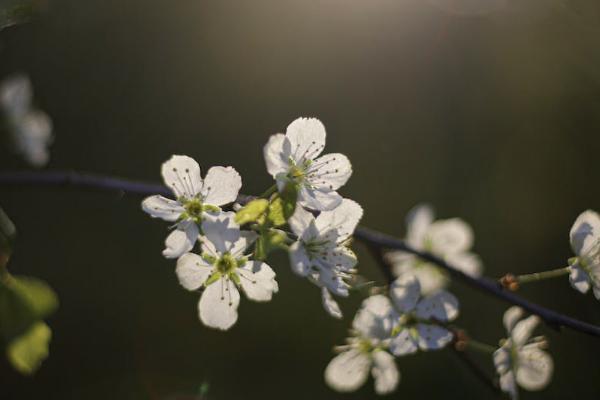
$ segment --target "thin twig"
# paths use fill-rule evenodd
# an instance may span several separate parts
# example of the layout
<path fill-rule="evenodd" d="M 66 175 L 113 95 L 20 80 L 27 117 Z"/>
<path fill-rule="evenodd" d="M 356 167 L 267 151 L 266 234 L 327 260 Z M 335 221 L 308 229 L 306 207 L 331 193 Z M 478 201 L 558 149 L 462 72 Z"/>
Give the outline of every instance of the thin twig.
<path fill-rule="evenodd" d="M 442 259 L 430 253 L 417 250 L 411 247 L 401 240 L 365 227 L 358 227 L 354 235 L 356 239 L 382 250 L 387 249 L 400 250 L 417 256 L 423 260 L 430 262 L 447 271 L 452 277 L 462 281 L 475 288 L 509 303 L 519 306 L 531 313 L 539 316 L 548 325 L 556 329 L 564 327 L 594 336 L 600 337 L 600 327 L 578 320 L 531 302 L 515 294 L 505 290 L 497 281 L 483 277 L 473 277 L 466 274 Z M 0 185 L 11 185 L 16 186 L 27 185 L 72 186 L 142 195 L 160 194 L 169 195 L 169 190 L 164 186 L 98 175 L 68 171 L 44 172 L 8 172 L 0 173 Z"/>

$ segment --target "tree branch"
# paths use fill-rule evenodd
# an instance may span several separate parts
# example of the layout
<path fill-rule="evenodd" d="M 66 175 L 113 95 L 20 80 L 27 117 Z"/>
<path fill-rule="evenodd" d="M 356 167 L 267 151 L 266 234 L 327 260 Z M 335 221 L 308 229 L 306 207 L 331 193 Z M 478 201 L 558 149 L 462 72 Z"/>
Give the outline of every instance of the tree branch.
<path fill-rule="evenodd" d="M 600 327 L 578 320 L 531 302 L 517 295 L 502 288 L 499 283 L 491 279 L 483 277 L 478 278 L 467 275 L 442 259 L 430 253 L 417 250 L 411 247 L 401 240 L 365 227 L 358 227 L 353 236 L 368 245 L 372 250 L 376 247 L 380 251 L 387 249 L 399 250 L 412 254 L 445 270 L 454 278 L 463 282 L 479 290 L 496 297 L 504 301 L 521 307 L 532 314 L 538 315 L 546 324 L 555 329 L 564 327 L 594 336 L 600 337 Z M 169 196 L 171 192 L 165 187 L 160 185 L 98 175 L 68 171 L 62 171 L 44 172 L 6 172 L 0 173 L 0 185 L 9 186 L 34 185 L 81 187 L 106 191 L 115 191 L 123 193 L 142 195 L 159 194 Z M 388 280 L 390 275 L 384 271 Z"/>

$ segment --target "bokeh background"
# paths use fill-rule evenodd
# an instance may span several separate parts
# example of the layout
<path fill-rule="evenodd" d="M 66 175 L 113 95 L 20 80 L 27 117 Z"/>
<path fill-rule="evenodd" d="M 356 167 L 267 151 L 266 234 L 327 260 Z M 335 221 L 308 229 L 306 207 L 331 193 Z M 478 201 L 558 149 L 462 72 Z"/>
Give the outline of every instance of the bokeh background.
<path fill-rule="evenodd" d="M 348 154 L 355 171 L 343 194 L 360 202 L 366 210 L 363 224 L 396 235 L 404 234 L 404 213 L 422 200 L 434 204 L 440 217 L 460 216 L 473 225 L 476 235 L 476 250 L 483 258 L 488 276 L 497 277 L 509 271 L 522 273 L 565 266 L 570 253 L 567 234 L 578 212 L 600 206 L 600 4 L 595 0 L 338 0 L 316 1 L 268 0 L 241 1 L 53 0 L 42 15 L 30 23 L 0 31 L 0 77 L 19 71 L 31 75 L 38 105 L 54 119 L 55 137 L 49 168 L 89 171 L 158 182 L 160 163 L 176 152 L 195 157 L 205 169 L 212 165 L 233 165 L 243 174 L 245 193 L 258 193 L 271 184 L 261 155 L 264 142 L 298 116 L 317 116 L 327 125 L 329 150 Z M 139 197 L 60 188 L 0 188 L 0 204 L 17 225 L 19 236 L 10 271 L 44 278 L 59 293 L 62 307 L 49 321 L 54 333 L 50 357 L 33 378 L 20 377 L 2 360 L 0 366 L 1 399 L 176 399 L 194 395 L 203 383 L 209 383 L 209 399 L 374 399 L 372 383 L 352 395 L 337 394 L 325 386 L 322 375 L 334 344 L 341 344 L 361 297 L 356 295 L 342 302 L 347 318 L 341 322 L 329 318 L 321 308 L 318 289 L 290 273 L 285 255 L 277 254 L 270 262 L 278 274 L 280 293 L 267 305 L 242 301 L 238 325 L 224 334 L 202 327 L 196 315 L 197 294 L 184 291 L 177 283 L 173 263 L 160 256 L 167 226 L 141 213 Z M 548 335 L 556 366 L 554 382 L 543 392 L 524 394 L 524 399 L 600 398 L 600 340 L 568 331 L 559 334 L 543 326 L 538 332 Z M 485 399 L 494 397 L 448 350 L 398 359 L 403 380 L 393 398 Z M 455 282 L 452 288 L 463 303 L 459 323 L 484 342 L 496 343 L 504 334 L 500 319 L 507 305 Z M 600 302 L 571 290 L 566 278 L 522 288 L 522 294 L 540 303 L 600 325 Z M 372 279 L 383 279 L 366 251 L 358 245 L 361 273 Z M 2 170 L 27 168 L 5 148 L 0 153 Z M 492 370 L 491 359 L 480 358 L 481 363 Z"/>

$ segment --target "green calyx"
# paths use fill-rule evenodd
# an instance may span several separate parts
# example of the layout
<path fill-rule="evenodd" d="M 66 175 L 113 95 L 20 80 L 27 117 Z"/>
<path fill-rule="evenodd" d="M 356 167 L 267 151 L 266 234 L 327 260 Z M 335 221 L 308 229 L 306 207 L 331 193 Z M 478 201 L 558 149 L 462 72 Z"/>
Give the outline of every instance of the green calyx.
<path fill-rule="evenodd" d="M 203 254 L 201 258 L 214 265 L 215 268 L 212 273 L 206 281 L 204 285 L 207 286 L 217 281 L 223 277 L 227 277 L 237 285 L 241 284 L 239 275 L 236 272 L 237 269 L 242 267 L 249 261 L 245 256 L 237 259 L 228 253 L 224 253 L 220 258 L 216 258 L 207 254 Z"/>
<path fill-rule="evenodd" d="M 299 183 L 303 182 L 306 177 L 306 172 L 312 163 L 312 160 L 305 160 L 302 164 L 298 165 L 290 156 L 289 163 L 290 167 L 288 171 L 288 178 L 295 183 Z"/>
<path fill-rule="evenodd" d="M 190 199 L 179 199 L 183 206 L 185 210 L 180 217 L 181 220 L 191 219 L 198 224 L 200 224 L 202 220 L 202 214 L 205 212 L 217 212 L 220 210 L 219 207 L 202 203 L 201 199 L 197 198 Z"/>

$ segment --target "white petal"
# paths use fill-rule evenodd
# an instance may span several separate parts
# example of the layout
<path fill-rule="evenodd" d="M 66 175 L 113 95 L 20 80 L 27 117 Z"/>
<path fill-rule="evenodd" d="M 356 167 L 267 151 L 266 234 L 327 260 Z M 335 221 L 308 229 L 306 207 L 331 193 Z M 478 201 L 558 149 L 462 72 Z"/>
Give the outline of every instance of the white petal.
<path fill-rule="evenodd" d="M 237 270 L 242 288 L 247 297 L 252 300 L 259 302 L 271 301 L 272 295 L 278 291 L 278 287 L 275 281 L 275 274 L 271 267 L 265 263 L 257 261 L 249 262 L 243 267 Z"/>
<path fill-rule="evenodd" d="M 286 130 L 286 136 L 291 146 L 291 156 L 297 164 L 301 164 L 306 160 L 312 160 L 318 156 L 322 151 L 325 145 L 326 133 L 324 126 L 317 118 L 298 118 L 289 125 Z"/>
<path fill-rule="evenodd" d="M 516 323 L 511 333 L 511 337 L 513 341 L 516 346 L 523 346 L 530 337 L 533 331 L 540 322 L 540 318 L 534 315 L 533 315 Z"/>
<path fill-rule="evenodd" d="M 194 245 L 198 239 L 199 234 L 197 225 L 190 221 L 185 221 L 179 224 L 179 227 L 171 232 L 165 241 L 165 248 L 162 253 L 165 258 L 177 258 L 190 251 L 193 249 Z"/>
<path fill-rule="evenodd" d="M 510 370 L 500 375 L 499 383 L 502 391 L 509 394 L 510 398 L 513 400 L 517 400 L 519 396 L 518 395 L 518 390 L 515 377 L 513 372 L 514 371 Z"/>
<path fill-rule="evenodd" d="M 356 256 L 354 252 L 350 249 L 344 246 L 338 246 L 327 253 L 326 259 L 328 263 L 335 266 L 343 271 L 349 271 L 355 267 L 358 261 Z"/>
<path fill-rule="evenodd" d="M 184 211 L 184 209 L 179 202 L 164 197 L 159 195 L 155 195 L 146 198 L 142 203 L 143 210 L 155 218 L 160 218 L 166 221 L 175 222 Z"/>
<path fill-rule="evenodd" d="M 3 110 L 9 118 L 18 119 L 22 118 L 30 110 L 33 97 L 31 83 L 28 77 L 23 75 L 16 75 L 5 79 L 0 86 L 0 101 L 4 110 Z"/>
<path fill-rule="evenodd" d="M 324 308 L 328 314 L 335 318 L 340 319 L 343 317 L 341 310 L 338 304 L 332 296 L 330 292 L 326 288 L 322 288 L 322 301 Z"/>
<path fill-rule="evenodd" d="M 288 222 L 293 233 L 299 238 L 305 238 L 305 232 L 310 229 L 311 223 L 315 221 L 313 214 L 301 207 L 296 207 L 294 213 Z"/>
<path fill-rule="evenodd" d="M 381 395 L 390 393 L 390 392 L 394 391 L 398 384 L 400 376 L 393 356 L 382 350 L 373 352 L 372 357 L 373 358 L 372 375 L 375 381 L 375 389 L 376 393 Z"/>
<path fill-rule="evenodd" d="M 364 300 L 360 308 L 357 312 L 352 323 L 352 328 L 360 333 L 364 337 L 373 339 L 384 340 L 390 337 L 392 326 L 396 316 L 392 308 L 390 301 L 386 296 L 380 295 L 373 295 Z"/>
<path fill-rule="evenodd" d="M 228 330 L 237 320 L 238 316 L 237 309 L 239 305 L 240 296 L 238 291 L 234 284 L 228 279 L 222 278 L 207 287 L 202 294 L 199 304 L 199 313 L 201 321 L 207 326 L 222 330 Z"/>
<path fill-rule="evenodd" d="M 453 334 L 446 329 L 436 325 L 418 323 L 417 326 L 419 347 L 423 350 L 436 350 L 444 347 L 453 340 Z"/>
<path fill-rule="evenodd" d="M 396 307 L 400 312 L 405 313 L 413 311 L 419 299 L 421 294 L 419 281 L 412 275 L 402 275 L 393 282 L 390 288 L 390 296 Z"/>
<path fill-rule="evenodd" d="M 341 241 L 352 235 L 363 214 L 363 209 L 359 204 L 349 199 L 343 199 L 339 206 L 330 211 L 322 211 L 316 219 L 317 229 L 321 232 L 336 231 Z"/>
<path fill-rule="evenodd" d="M 579 215 L 572 227 L 570 233 L 570 240 L 572 249 L 576 255 L 583 255 L 588 253 L 599 245 L 600 235 L 600 216 L 595 211 L 587 210 Z"/>
<path fill-rule="evenodd" d="M 203 243 L 207 241 L 211 243 L 217 253 L 222 254 L 226 252 L 230 252 L 242 237 L 241 232 L 237 223 L 235 223 L 235 213 L 231 212 L 223 212 L 216 216 L 206 216 L 202 222 L 203 239 L 202 239 Z M 208 243 L 204 245 L 210 246 Z"/>
<path fill-rule="evenodd" d="M 550 381 L 553 370 L 553 362 L 550 356 L 545 352 L 534 347 L 527 347 L 518 352 L 518 362 L 516 372 L 516 379 L 518 384 L 525 389 L 533 391 L 543 389 Z"/>
<path fill-rule="evenodd" d="M 441 220 L 432 223 L 428 231 L 427 236 L 431 243 L 433 253 L 440 255 L 448 255 L 466 251 L 472 246 L 473 240 L 473 234 L 470 226 L 460 219 L 454 217 L 453 219 Z"/>
<path fill-rule="evenodd" d="M 300 205 L 309 209 L 317 211 L 325 211 L 332 210 L 338 206 L 339 206 L 343 199 L 336 191 L 325 189 L 313 189 L 306 186 L 302 185 L 299 190 L 297 202 Z"/>
<path fill-rule="evenodd" d="M 37 110 L 33 110 L 26 114 L 20 121 L 13 134 L 18 153 L 19 151 L 27 162 L 36 167 L 44 166 L 49 161 L 50 155 L 48 148 L 52 140 L 52 122 L 48 115 L 43 112 Z"/>
<path fill-rule="evenodd" d="M 496 350 L 493 354 L 493 360 L 495 368 L 499 375 L 501 375 L 505 373 L 511 369 L 511 363 L 510 346 L 504 345 Z"/>
<path fill-rule="evenodd" d="M 204 202 L 207 204 L 219 206 L 231 203 L 235 201 L 242 186 L 242 179 L 238 172 L 233 167 L 223 167 L 217 166 L 209 169 L 205 178 L 202 190 L 202 194 L 204 198 Z"/>
<path fill-rule="evenodd" d="M 415 353 L 418 349 L 417 341 L 411 334 L 410 329 L 403 329 L 398 335 L 393 338 L 390 344 L 390 351 L 396 356 L 402 356 L 411 354 Z"/>
<path fill-rule="evenodd" d="M 589 277 L 585 271 L 576 264 L 571 267 L 571 271 L 569 275 L 570 285 L 575 289 L 582 293 L 587 293 L 590 288 L 590 281 Z"/>
<path fill-rule="evenodd" d="M 455 296 L 448 292 L 442 290 L 423 299 L 417 304 L 416 311 L 417 316 L 422 319 L 432 319 L 443 322 L 452 321 L 458 316 L 459 310 L 459 303 Z"/>
<path fill-rule="evenodd" d="M 232 256 L 237 257 L 242 257 L 248 248 L 255 242 L 258 237 L 258 233 L 251 231 L 240 231 L 240 236 L 237 241 L 233 242 L 229 250 Z"/>
<path fill-rule="evenodd" d="M 397 261 L 393 267 L 393 272 L 395 276 L 412 275 L 418 280 L 421 287 L 421 295 L 427 295 L 436 292 L 446 287 L 448 283 L 448 279 L 445 273 L 437 267 L 431 264 L 421 262 L 412 256 L 404 261 Z"/>
<path fill-rule="evenodd" d="M 349 295 L 348 289 L 349 285 L 344 281 L 344 275 L 341 274 L 336 270 L 332 268 L 326 268 L 320 267 L 315 274 L 316 275 L 317 285 L 321 287 L 324 286 L 328 288 L 330 292 L 336 295 L 345 297 Z"/>
<path fill-rule="evenodd" d="M 480 258 L 476 255 L 472 253 L 468 252 L 452 254 L 446 257 L 446 261 L 450 264 L 454 266 L 459 270 L 468 275 L 474 277 L 480 277 L 482 274 L 482 264 Z"/>
<path fill-rule="evenodd" d="M 208 278 L 212 271 L 213 266 L 207 263 L 206 261 L 196 254 L 192 253 L 186 253 L 177 260 L 176 273 L 180 284 L 188 290 L 198 290 Z"/>
<path fill-rule="evenodd" d="M 367 355 L 357 350 L 353 349 L 342 353 L 333 358 L 325 369 L 325 382 L 333 389 L 340 392 L 348 392 L 355 391 L 364 384 L 368 377 L 369 370 L 371 365 L 371 361 Z"/>
<path fill-rule="evenodd" d="M 290 266 L 295 273 L 301 276 L 307 276 L 310 271 L 311 262 L 305 249 L 301 242 L 297 241 L 290 246 L 289 254 L 290 256 Z"/>
<path fill-rule="evenodd" d="M 182 196 L 186 198 L 192 198 L 198 194 L 202 188 L 202 181 L 200 173 L 200 168 L 197 162 L 190 157 L 181 155 L 174 155 L 169 160 L 162 164 L 162 176 L 165 183 L 173 192 L 178 198 Z"/>
<path fill-rule="evenodd" d="M 263 149 L 264 158 L 266 163 L 267 171 L 274 177 L 281 173 L 287 173 L 289 168 L 290 146 L 289 140 L 287 140 L 284 134 L 279 133 L 271 136 Z"/>
<path fill-rule="evenodd" d="M 426 204 L 419 204 L 409 211 L 406 219 L 408 231 L 407 232 L 407 242 L 418 249 L 422 250 L 424 245 L 426 233 L 434 219 L 434 212 L 430 205 Z"/>
<path fill-rule="evenodd" d="M 315 160 L 306 171 L 306 175 L 309 182 L 314 186 L 318 188 L 325 188 L 331 190 L 337 190 L 346 183 L 352 174 L 352 167 L 350 161 L 345 155 L 338 153 L 333 153 L 331 154 L 327 154 Z"/>
<path fill-rule="evenodd" d="M 506 310 L 503 316 L 503 323 L 505 328 L 508 333 L 512 332 L 517 322 L 522 318 L 524 313 L 523 309 L 517 306 L 513 306 Z"/>

